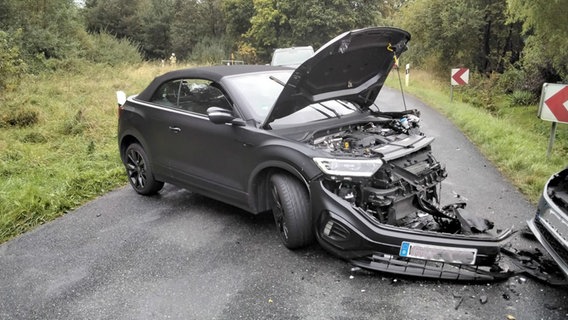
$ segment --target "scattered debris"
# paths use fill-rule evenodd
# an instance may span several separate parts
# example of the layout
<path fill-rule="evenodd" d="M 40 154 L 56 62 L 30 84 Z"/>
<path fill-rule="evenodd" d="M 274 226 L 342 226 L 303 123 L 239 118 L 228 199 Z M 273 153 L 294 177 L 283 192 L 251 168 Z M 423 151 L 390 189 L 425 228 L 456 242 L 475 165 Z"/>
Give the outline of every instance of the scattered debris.
<path fill-rule="evenodd" d="M 501 252 L 506 255 L 514 266 L 513 275 L 517 275 L 522 274 L 543 282 L 555 286 L 564 286 L 568 285 L 568 279 L 566 279 L 556 263 L 550 259 L 545 259 L 543 253 L 537 248 L 532 251 L 501 248 Z M 527 280 L 523 278 L 522 282 Z"/>
<path fill-rule="evenodd" d="M 481 295 L 480 298 L 480 303 L 482 304 L 486 304 L 488 301 L 488 297 L 485 295 Z"/>
<path fill-rule="evenodd" d="M 458 310 L 464 299 L 464 298 L 462 295 L 457 302 L 454 307 L 455 310 Z"/>
<path fill-rule="evenodd" d="M 548 303 L 546 303 L 544 304 L 545 308 L 546 308 L 550 310 L 556 310 L 560 309 L 561 311 L 562 307 L 557 305 L 552 305 Z"/>

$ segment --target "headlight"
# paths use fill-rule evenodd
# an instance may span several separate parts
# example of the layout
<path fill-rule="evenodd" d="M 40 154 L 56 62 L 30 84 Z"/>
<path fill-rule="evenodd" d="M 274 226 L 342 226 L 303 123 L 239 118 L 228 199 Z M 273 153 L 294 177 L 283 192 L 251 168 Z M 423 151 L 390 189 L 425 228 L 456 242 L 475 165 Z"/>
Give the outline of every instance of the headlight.
<path fill-rule="evenodd" d="M 323 172 L 329 175 L 363 177 L 370 177 L 382 166 L 383 162 L 381 159 L 341 159 L 319 158 L 313 158 L 314 161 Z"/>

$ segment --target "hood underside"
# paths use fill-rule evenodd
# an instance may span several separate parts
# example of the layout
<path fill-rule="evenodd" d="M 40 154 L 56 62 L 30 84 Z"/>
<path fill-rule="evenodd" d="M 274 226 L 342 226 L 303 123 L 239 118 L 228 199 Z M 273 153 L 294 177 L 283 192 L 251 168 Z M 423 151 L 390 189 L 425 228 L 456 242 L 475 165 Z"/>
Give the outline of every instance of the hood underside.
<path fill-rule="evenodd" d="M 387 27 L 374 27 L 345 32 L 323 46 L 309 59 L 297 68 L 289 79 L 263 124 L 263 128 L 269 128 L 269 124 L 273 121 L 291 114 L 313 103 L 334 99 L 340 99 L 354 102 L 365 108 L 373 104 L 387 76 L 394 64 L 395 60 L 407 47 L 407 43 L 410 39 L 410 33 L 400 29 Z"/>

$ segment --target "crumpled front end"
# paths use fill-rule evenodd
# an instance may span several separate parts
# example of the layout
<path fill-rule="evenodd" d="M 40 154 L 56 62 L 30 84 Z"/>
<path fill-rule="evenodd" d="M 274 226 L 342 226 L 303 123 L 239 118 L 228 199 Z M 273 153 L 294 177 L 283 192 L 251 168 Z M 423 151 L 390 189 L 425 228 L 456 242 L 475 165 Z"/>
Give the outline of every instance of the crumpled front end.
<path fill-rule="evenodd" d="M 332 170 L 334 163 L 326 163 L 323 171 L 330 170 L 319 179 L 312 181 L 310 186 L 317 237 L 321 245 L 329 251 L 362 267 L 383 271 L 437 278 L 476 280 L 487 280 L 494 275 L 484 275 L 498 259 L 501 247 L 513 231 L 508 230 L 498 233 L 493 232 L 493 223 L 485 219 L 472 215 L 465 210 L 465 203 L 441 204 L 440 185 L 447 175 L 445 167 L 432 156 L 430 144 L 433 140 L 421 134 L 417 125 L 418 119 L 409 114 L 399 119 L 350 127 L 315 138 L 312 145 L 324 149 L 333 156 L 345 158 L 350 156 L 359 159 L 379 159 L 383 162 L 372 175 L 358 175 Z M 352 170 L 356 165 L 355 160 L 350 164 Z"/>

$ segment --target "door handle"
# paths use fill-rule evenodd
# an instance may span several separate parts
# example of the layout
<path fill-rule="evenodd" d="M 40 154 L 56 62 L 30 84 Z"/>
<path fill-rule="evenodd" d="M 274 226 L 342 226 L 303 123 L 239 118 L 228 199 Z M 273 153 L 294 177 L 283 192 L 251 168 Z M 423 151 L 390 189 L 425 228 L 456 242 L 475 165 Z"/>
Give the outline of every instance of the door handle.
<path fill-rule="evenodd" d="M 169 126 L 169 129 L 175 133 L 177 134 L 177 133 L 181 132 L 181 128 L 173 126 Z"/>

